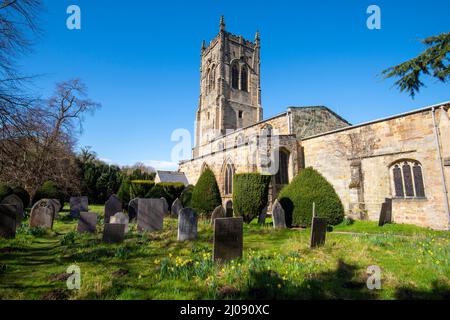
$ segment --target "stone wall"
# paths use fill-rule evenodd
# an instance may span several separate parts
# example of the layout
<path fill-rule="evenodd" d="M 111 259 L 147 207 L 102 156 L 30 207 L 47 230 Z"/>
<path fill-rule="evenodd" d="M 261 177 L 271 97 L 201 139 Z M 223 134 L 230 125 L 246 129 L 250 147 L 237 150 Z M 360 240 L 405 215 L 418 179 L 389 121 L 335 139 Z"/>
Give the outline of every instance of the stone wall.
<path fill-rule="evenodd" d="M 396 223 L 409 223 L 436 229 L 449 229 L 449 219 L 446 208 L 446 197 L 443 191 L 443 184 L 437 146 L 435 140 L 431 108 L 423 111 L 392 118 L 362 126 L 358 126 L 302 140 L 302 146 L 306 167 L 312 167 L 316 169 L 333 184 L 345 207 L 347 214 L 362 209 L 370 220 L 378 220 L 382 204 L 386 198 L 393 198 L 393 218 Z M 390 169 L 393 163 L 403 159 L 418 161 L 422 166 L 426 199 L 399 199 L 395 198 L 393 182 Z M 450 150 L 448 139 L 450 127 L 450 122 L 448 114 L 448 106 L 444 110 L 436 110 L 436 120 L 440 136 L 441 153 L 448 154 Z M 360 185 L 352 176 L 352 167 L 356 163 L 361 168 Z M 447 188 L 450 178 L 450 171 L 446 166 L 445 171 Z"/>

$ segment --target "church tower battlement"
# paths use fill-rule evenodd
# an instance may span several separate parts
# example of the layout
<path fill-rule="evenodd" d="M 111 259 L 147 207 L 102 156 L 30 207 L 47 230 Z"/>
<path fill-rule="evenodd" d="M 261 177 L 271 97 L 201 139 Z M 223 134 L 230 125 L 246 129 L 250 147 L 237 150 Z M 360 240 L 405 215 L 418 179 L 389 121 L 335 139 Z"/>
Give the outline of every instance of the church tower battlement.
<path fill-rule="evenodd" d="M 241 36 L 237 36 L 226 31 L 223 15 L 220 20 L 220 33 L 207 45 L 203 40 L 201 51 L 200 86 L 200 92 L 199 103 L 196 118 L 196 143 L 193 154 L 194 158 L 198 152 L 198 148 L 209 143 L 213 139 L 230 131 L 249 126 L 263 120 L 263 114 L 261 103 L 260 68 L 260 36 L 258 31 L 253 42 L 245 39 Z"/>

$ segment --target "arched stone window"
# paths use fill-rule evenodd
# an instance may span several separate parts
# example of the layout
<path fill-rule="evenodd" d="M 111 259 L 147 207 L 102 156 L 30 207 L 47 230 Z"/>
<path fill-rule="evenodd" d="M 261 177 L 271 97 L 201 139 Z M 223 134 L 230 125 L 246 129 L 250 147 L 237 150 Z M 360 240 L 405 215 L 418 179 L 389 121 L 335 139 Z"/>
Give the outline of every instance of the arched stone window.
<path fill-rule="evenodd" d="M 248 91 L 248 71 L 247 66 L 244 65 L 241 69 L 241 79 L 240 77 L 241 83 L 241 90 L 244 91 Z"/>
<path fill-rule="evenodd" d="M 239 89 L 239 69 L 237 64 L 235 62 L 232 66 L 231 78 L 232 88 L 237 89 Z"/>
<path fill-rule="evenodd" d="M 225 195 L 229 195 L 233 193 L 233 183 L 234 169 L 232 164 L 230 163 L 228 163 L 225 168 L 224 185 L 224 191 Z"/>
<path fill-rule="evenodd" d="M 278 152 L 278 162 L 279 166 L 277 174 L 275 176 L 275 183 L 279 185 L 285 185 L 289 183 L 289 157 L 290 155 L 288 151 L 281 148 Z"/>
<path fill-rule="evenodd" d="M 215 68 L 214 65 L 211 69 L 211 71 L 209 73 L 208 83 L 209 89 L 210 91 L 215 89 Z"/>
<path fill-rule="evenodd" d="M 393 182 L 393 195 L 397 198 L 425 198 L 425 190 L 424 185 L 422 165 L 418 162 L 413 160 L 403 160 L 393 164 L 390 169 L 391 173 L 391 177 Z"/>

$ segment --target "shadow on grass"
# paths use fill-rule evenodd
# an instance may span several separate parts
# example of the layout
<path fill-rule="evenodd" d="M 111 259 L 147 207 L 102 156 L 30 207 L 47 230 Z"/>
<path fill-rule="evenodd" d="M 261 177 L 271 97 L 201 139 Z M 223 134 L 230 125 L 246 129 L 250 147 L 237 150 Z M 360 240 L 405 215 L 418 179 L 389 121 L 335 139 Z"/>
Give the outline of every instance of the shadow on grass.
<path fill-rule="evenodd" d="M 372 299 L 376 299 L 378 296 L 376 291 L 371 291 L 367 289 L 365 281 L 355 279 L 356 273 L 359 267 L 348 264 L 340 260 L 336 270 L 319 273 L 306 280 L 299 286 L 283 280 L 277 272 L 273 271 L 262 271 L 250 272 L 247 288 L 241 292 L 236 294 L 243 299 L 297 299 L 301 300 L 310 299 L 362 299 L 367 300 Z"/>
<path fill-rule="evenodd" d="M 420 290 L 412 288 L 404 287 L 398 288 L 395 293 L 395 298 L 402 300 L 446 300 L 450 299 L 450 285 L 442 284 L 437 281 L 433 281 L 431 290 Z"/>

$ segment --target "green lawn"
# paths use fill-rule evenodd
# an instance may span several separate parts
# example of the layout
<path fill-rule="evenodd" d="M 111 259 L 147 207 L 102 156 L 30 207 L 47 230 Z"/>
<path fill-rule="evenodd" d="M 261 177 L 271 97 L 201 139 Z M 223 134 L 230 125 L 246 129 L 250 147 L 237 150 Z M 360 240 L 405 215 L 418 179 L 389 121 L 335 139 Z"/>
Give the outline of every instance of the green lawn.
<path fill-rule="evenodd" d="M 199 239 L 194 242 L 177 243 L 177 221 L 172 219 L 166 219 L 163 232 L 139 235 L 134 224 L 124 243 L 119 245 L 106 245 L 101 242 L 101 224 L 97 236 L 75 234 L 76 222 L 64 218 L 55 222 L 53 231 L 44 233 L 22 226 L 15 240 L 0 240 L 0 299 L 31 299 L 54 298 L 79 299 L 295 299 L 397 299 L 425 298 L 450 299 L 450 233 L 433 231 L 407 225 L 390 225 L 380 228 L 374 222 L 357 222 L 350 226 L 336 226 L 333 232 L 328 233 L 325 247 L 313 250 L 308 248 L 310 230 L 288 230 L 278 231 L 253 224 L 244 227 L 244 259 L 224 265 L 216 265 L 211 261 L 212 241 L 212 228 L 207 222 L 199 222 Z M 81 267 L 81 290 L 67 291 L 64 274 L 71 264 Z M 382 269 L 382 290 L 368 290 L 366 286 L 367 266 L 376 265 Z M 91 211 L 103 214 L 103 206 L 90 206 Z"/>

